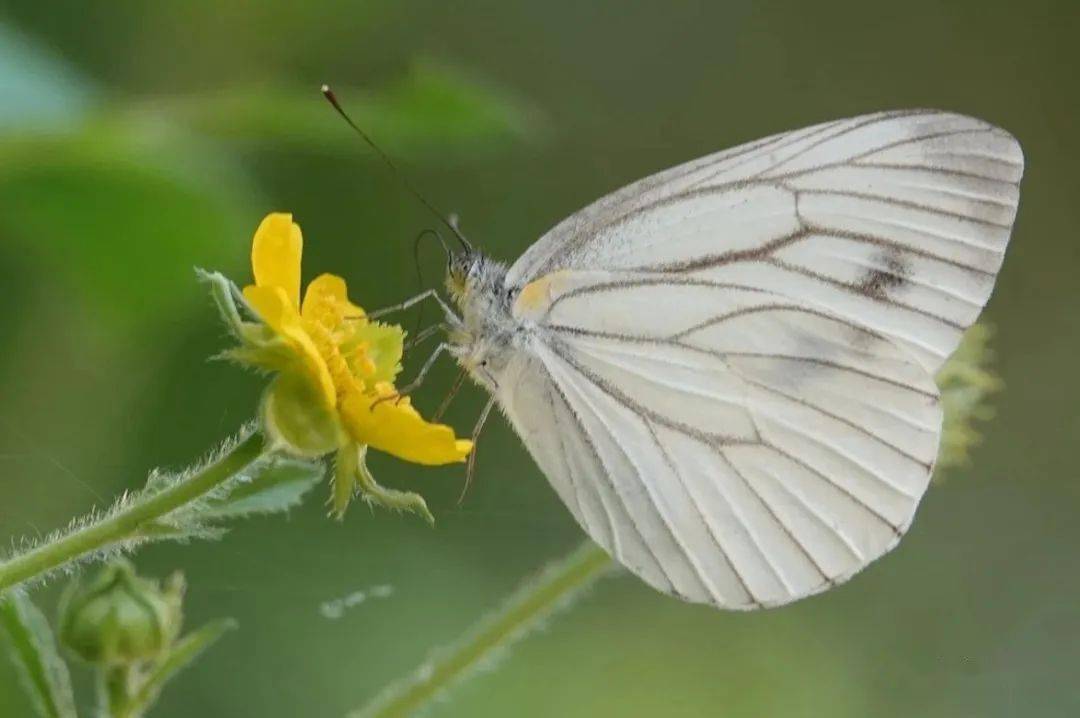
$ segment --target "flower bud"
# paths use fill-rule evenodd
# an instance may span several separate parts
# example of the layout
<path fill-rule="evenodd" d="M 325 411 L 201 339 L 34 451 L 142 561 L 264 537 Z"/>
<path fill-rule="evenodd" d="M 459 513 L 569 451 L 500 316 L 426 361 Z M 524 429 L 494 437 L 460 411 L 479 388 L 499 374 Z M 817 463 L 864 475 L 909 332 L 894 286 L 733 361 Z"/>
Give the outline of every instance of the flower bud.
<path fill-rule="evenodd" d="M 61 600 L 59 634 L 61 642 L 75 654 L 87 662 L 100 665 L 122 665 L 153 658 L 168 648 L 179 633 L 181 621 L 181 602 L 184 588 L 182 575 L 176 573 L 169 577 L 161 587 L 158 582 L 136 576 L 132 564 L 123 560 L 117 560 L 107 566 L 89 583 L 73 582 Z"/>

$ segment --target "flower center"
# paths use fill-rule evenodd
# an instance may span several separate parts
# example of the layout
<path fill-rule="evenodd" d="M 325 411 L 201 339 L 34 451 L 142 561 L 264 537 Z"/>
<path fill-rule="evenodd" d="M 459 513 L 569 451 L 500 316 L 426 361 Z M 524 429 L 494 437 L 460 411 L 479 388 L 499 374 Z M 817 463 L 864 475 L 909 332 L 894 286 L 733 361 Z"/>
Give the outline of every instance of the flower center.
<path fill-rule="evenodd" d="M 351 393 L 362 393 L 364 389 L 362 381 L 355 376 L 349 363 L 343 355 L 331 332 L 321 322 L 304 320 L 304 328 L 311 338 L 318 352 L 325 362 L 336 390 L 338 403 L 347 395 Z M 362 347 L 357 352 L 363 353 Z"/>

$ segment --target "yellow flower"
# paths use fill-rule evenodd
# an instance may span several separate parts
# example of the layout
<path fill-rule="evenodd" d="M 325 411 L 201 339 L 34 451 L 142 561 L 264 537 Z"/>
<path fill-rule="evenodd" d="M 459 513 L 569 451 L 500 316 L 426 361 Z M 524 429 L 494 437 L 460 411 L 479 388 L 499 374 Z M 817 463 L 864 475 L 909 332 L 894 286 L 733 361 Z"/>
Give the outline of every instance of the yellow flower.
<path fill-rule="evenodd" d="M 300 229 L 288 213 L 268 214 L 255 233 L 251 257 L 255 282 L 243 289 L 243 298 L 262 323 L 243 322 L 232 303 L 235 292 L 217 288 L 215 298 L 242 344 L 225 354 L 241 363 L 277 373 L 263 397 L 261 414 L 266 433 L 283 449 L 297 455 L 316 456 L 337 451 L 333 511 L 340 518 L 358 486 L 365 499 L 399 509 L 413 510 L 431 519 L 421 496 L 385 489 L 374 482 L 364 463 L 368 446 L 414 463 L 436 465 L 463 461 L 473 447 L 470 441 L 458 439 L 450 427 L 426 422 L 406 398 L 397 398 L 393 383 L 401 368 L 404 332 L 400 327 L 369 321 L 362 309 L 349 301 L 344 279 L 324 273 L 309 284 L 301 300 L 301 260 L 303 241 Z M 212 283 L 228 282 L 218 275 L 208 275 Z"/>

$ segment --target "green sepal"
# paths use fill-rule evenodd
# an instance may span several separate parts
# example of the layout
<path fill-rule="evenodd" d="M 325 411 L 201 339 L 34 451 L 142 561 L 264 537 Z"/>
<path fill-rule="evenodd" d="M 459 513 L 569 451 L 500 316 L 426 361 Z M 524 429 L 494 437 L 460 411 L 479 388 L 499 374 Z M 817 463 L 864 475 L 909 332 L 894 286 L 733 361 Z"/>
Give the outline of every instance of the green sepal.
<path fill-rule="evenodd" d="M 264 393 L 260 409 L 260 414 L 264 429 L 274 448 L 294 456 L 313 458 L 324 455 L 338 448 L 341 442 L 341 429 L 336 416 L 332 410 L 325 408 L 319 391 L 303 373 L 284 372 L 275 377 Z"/>
<path fill-rule="evenodd" d="M 335 469 L 330 503 L 332 516 L 340 520 L 357 492 L 366 503 L 397 511 L 405 511 L 419 515 L 430 525 L 434 525 L 434 518 L 427 506 L 426 501 L 419 494 L 386 488 L 377 483 L 366 464 L 367 446 L 349 443 L 339 449 L 335 463 Z"/>
<path fill-rule="evenodd" d="M 377 483 L 366 465 L 367 446 L 360 446 L 357 452 L 357 471 L 356 476 L 361 497 L 366 503 L 379 506 L 393 510 L 413 513 L 424 519 L 432 527 L 436 521 L 422 496 L 416 493 L 386 488 Z"/>
<path fill-rule="evenodd" d="M 329 502 L 330 508 L 330 515 L 337 520 L 343 520 L 346 511 L 357 491 L 358 452 L 356 446 L 351 443 L 347 443 L 338 449 L 335 461 Z"/>
<path fill-rule="evenodd" d="M 241 344 L 218 354 L 216 358 L 229 360 L 241 365 L 267 371 L 286 371 L 296 365 L 295 351 L 274 331 L 260 321 L 247 321 L 244 315 L 258 319 L 257 315 L 247 303 L 237 286 L 220 272 L 210 272 L 196 268 L 197 277 L 209 286 L 212 298 L 223 322 L 230 333 Z"/>

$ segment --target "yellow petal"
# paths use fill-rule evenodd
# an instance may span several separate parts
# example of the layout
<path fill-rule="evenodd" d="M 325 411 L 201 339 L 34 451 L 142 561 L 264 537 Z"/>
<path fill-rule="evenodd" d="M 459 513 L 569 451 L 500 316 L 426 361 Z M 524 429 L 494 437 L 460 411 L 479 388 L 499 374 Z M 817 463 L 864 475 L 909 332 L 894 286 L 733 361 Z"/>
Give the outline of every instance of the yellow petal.
<path fill-rule="evenodd" d="M 292 215 L 287 213 L 271 213 L 263 219 L 254 236 L 252 247 L 252 266 L 256 285 L 260 287 L 281 287 L 294 308 L 299 309 L 301 273 L 302 237 L 300 227 L 292 221 Z"/>
<path fill-rule="evenodd" d="M 304 297 L 302 315 L 306 320 L 318 322 L 328 329 L 334 330 L 346 319 L 359 319 L 365 316 L 364 310 L 348 301 L 346 282 L 341 278 L 330 274 L 322 274 L 308 285 Z"/>
<path fill-rule="evenodd" d="M 297 362 L 313 384 L 321 389 L 320 395 L 326 407 L 333 408 L 336 404 L 336 391 L 329 371 L 310 336 L 303 330 L 301 318 L 296 308 L 289 300 L 284 289 L 278 286 L 247 286 L 243 292 L 245 298 L 261 319 L 289 344 L 296 353 Z"/>
<path fill-rule="evenodd" d="M 354 393 L 345 397 L 339 409 L 346 430 L 356 443 L 363 443 L 407 461 L 427 465 L 437 465 L 463 461 L 472 448 L 472 441 L 457 439 L 449 425 L 427 423 L 405 398 L 398 403 L 393 399 L 380 402 L 372 408 L 372 404 L 381 396 L 393 396 L 393 388 L 388 384 L 381 384 L 377 393 L 364 394 Z"/>

